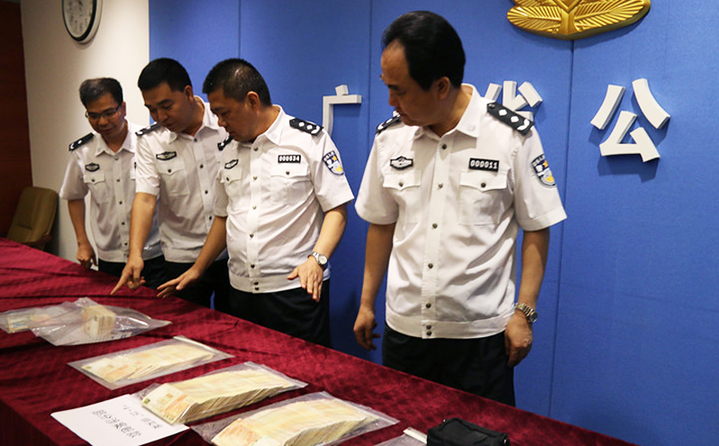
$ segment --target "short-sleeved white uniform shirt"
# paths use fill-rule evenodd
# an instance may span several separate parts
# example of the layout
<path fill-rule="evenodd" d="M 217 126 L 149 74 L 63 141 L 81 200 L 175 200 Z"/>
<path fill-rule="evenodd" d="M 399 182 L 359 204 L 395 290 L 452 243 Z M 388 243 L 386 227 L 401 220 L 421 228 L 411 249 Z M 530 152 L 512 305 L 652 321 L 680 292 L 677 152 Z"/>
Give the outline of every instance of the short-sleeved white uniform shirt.
<path fill-rule="evenodd" d="M 94 132 L 73 144 L 64 179 L 60 192 L 60 197 L 66 200 L 80 200 L 90 193 L 89 219 L 91 231 L 97 247 L 97 255 L 102 261 L 126 263 L 129 251 L 129 234 L 131 210 L 135 194 L 136 179 L 135 156 L 137 139 L 135 133 L 141 126 L 128 122 L 128 133 L 120 149 L 116 153 L 111 150 L 100 134 Z M 143 250 L 143 259 L 148 260 L 162 255 L 156 218 L 154 219 L 151 230 Z"/>
<path fill-rule="evenodd" d="M 193 263 L 201 250 L 212 223 L 214 200 L 214 180 L 217 174 L 220 158 L 218 146 L 226 137 L 226 131 L 218 125 L 216 117 L 211 113 L 209 104 L 204 103 L 203 124 L 194 136 L 173 132 L 159 126 L 152 130 L 145 129 L 144 134 L 138 137 L 137 158 L 137 191 L 157 196 L 158 220 L 163 252 L 167 261 L 181 263 Z"/>
<path fill-rule="evenodd" d="M 471 101 L 457 126 L 440 138 L 427 128 L 407 126 L 398 121 L 376 135 L 356 203 L 356 209 L 360 217 L 374 224 L 396 224 L 388 272 L 386 296 L 386 322 L 393 329 L 410 336 L 425 338 L 473 338 L 490 336 L 502 332 L 513 312 L 516 276 L 516 239 L 520 227 L 529 231 L 542 229 L 564 220 L 566 216 L 537 132 L 533 127 L 526 136 L 487 113 L 488 101 L 480 96 L 472 85 Z"/>
<path fill-rule="evenodd" d="M 222 163 L 217 181 L 216 215 L 227 217 L 227 245 L 231 286 L 239 290 L 254 293 L 276 292 L 300 287 L 299 280 L 287 281 L 288 274 L 297 266 L 306 261 L 317 241 L 325 212 L 350 201 L 354 198 L 344 173 L 339 152 L 326 132 L 314 124 L 295 119 L 295 128 L 290 124 L 294 119 L 279 108 L 279 115 L 269 129 L 250 143 L 245 144 L 232 141 L 222 150 Z M 311 133 L 298 128 L 315 129 Z M 330 272 L 328 267 L 324 274 L 327 279 Z"/>

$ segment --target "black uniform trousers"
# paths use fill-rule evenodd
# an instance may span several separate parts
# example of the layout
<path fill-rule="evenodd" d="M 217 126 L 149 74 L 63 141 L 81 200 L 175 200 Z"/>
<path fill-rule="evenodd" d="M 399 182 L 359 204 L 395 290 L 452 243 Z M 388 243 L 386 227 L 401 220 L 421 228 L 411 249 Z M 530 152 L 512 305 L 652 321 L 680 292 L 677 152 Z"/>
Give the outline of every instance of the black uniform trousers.
<path fill-rule="evenodd" d="M 485 338 L 461 339 L 423 339 L 404 335 L 386 326 L 384 334 L 382 356 L 384 365 L 416 376 L 510 405 L 515 406 L 513 368 L 507 366 L 508 356 L 505 349 L 504 332 Z"/>

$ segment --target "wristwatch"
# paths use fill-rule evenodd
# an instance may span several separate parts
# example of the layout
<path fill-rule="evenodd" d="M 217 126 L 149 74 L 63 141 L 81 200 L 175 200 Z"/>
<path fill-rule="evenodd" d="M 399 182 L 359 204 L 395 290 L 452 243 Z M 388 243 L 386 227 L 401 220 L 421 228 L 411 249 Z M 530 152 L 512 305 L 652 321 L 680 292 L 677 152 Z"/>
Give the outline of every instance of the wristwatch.
<path fill-rule="evenodd" d="M 515 309 L 521 311 L 525 315 L 528 322 L 532 325 L 538 318 L 538 313 L 533 309 L 525 304 L 521 303 L 515 303 Z"/>
<path fill-rule="evenodd" d="M 320 253 L 316 252 L 312 252 L 311 256 L 314 257 L 320 267 L 324 270 L 327 266 L 328 260 L 326 256 Z"/>

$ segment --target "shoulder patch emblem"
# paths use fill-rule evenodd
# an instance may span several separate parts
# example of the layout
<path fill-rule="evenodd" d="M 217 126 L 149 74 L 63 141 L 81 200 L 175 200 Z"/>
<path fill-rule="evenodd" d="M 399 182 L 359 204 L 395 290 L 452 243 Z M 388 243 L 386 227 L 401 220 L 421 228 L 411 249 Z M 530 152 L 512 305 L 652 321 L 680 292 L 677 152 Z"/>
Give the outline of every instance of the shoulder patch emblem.
<path fill-rule="evenodd" d="M 376 134 L 379 134 L 388 128 L 397 123 L 401 121 L 401 117 L 398 115 L 394 115 L 393 117 L 383 122 L 377 126 L 376 130 Z"/>
<path fill-rule="evenodd" d="M 230 169 L 234 168 L 238 163 L 238 159 L 235 159 L 228 162 L 224 165 L 224 168 L 229 170 Z"/>
<path fill-rule="evenodd" d="M 395 169 L 402 170 L 410 167 L 413 166 L 413 159 L 404 157 L 405 156 L 401 156 L 390 160 L 390 166 Z"/>
<path fill-rule="evenodd" d="M 339 176 L 344 175 L 344 170 L 340 159 L 336 152 L 333 150 L 323 156 L 322 160 L 328 169 L 334 174 Z"/>
<path fill-rule="evenodd" d="M 310 134 L 314 136 L 319 134 L 323 127 L 314 123 L 307 121 L 301 120 L 296 118 L 290 119 L 290 125 L 291 127 Z"/>
<path fill-rule="evenodd" d="M 94 138 L 94 133 L 90 133 L 75 141 L 69 145 L 69 149 L 71 152 L 75 150 L 86 143 Z"/>
<path fill-rule="evenodd" d="M 178 152 L 174 151 L 166 151 L 159 154 L 156 154 L 156 159 L 157 159 L 161 161 L 167 161 L 172 159 L 176 157 Z"/>
<path fill-rule="evenodd" d="M 141 129 L 135 132 L 136 136 L 140 137 L 141 136 L 145 135 L 154 131 L 161 127 L 159 123 L 155 123 L 147 127 Z"/>
<path fill-rule="evenodd" d="M 519 132 L 523 135 L 527 135 L 534 123 L 530 120 L 524 117 L 496 102 L 494 102 L 487 105 L 487 110 L 490 114 Z"/>
<path fill-rule="evenodd" d="M 94 172 L 100 169 L 100 167 L 98 164 L 94 163 L 90 163 L 86 165 L 85 164 L 85 169 L 90 172 Z"/>
<path fill-rule="evenodd" d="M 226 146 L 233 140 L 232 136 L 227 136 L 223 141 L 217 144 L 219 151 L 223 151 Z"/>
<path fill-rule="evenodd" d="M 534 159 L 531 163 L 535 173 L 542 184 L 548 187 L 555 187 L 556 183 L 552 173 L 546 160 L 544 153 Z"/>

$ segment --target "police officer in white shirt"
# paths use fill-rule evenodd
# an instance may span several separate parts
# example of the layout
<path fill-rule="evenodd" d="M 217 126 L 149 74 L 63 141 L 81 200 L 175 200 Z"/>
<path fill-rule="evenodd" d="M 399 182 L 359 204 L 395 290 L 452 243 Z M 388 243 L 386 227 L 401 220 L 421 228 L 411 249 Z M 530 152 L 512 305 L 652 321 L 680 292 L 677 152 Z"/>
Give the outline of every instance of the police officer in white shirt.
<path fill-rule="evenodd" d="M 133 207 L 130 240 L 130 255 L 122 276 L 112 293 L 125 284 L 134 289 L 141 283 L 142 258 L 139 250 L 148 234 L 151 217 L 157 207 L 160 235 L 168 278 L 175 277 L 190 268 L 199 254 L 212 224 L 214 197 L 214 179 L 217 174 L 220 158 L 216 145 L 228 136 L 204 101 L 194 94 L 188 73 L 180 63 L 172 59 L 160 58 L 152 61 L 142 70 L 138 82 L 145 104 L 156 124 L 138 132 L 137 165 L 137 191 Z M 190 287 L 178 293 L 179 297 L 197 304 L 209 307 L 214 292 L 214 308 L 225 312 L 229 290 L 226 254 L 221 254 L 219 260 L 209 267 L 202 278 Z"/>
<path fill-rule="evenodd" d="M 445 19 L 428 11 L 409 12 L 395 20 L 383 33 L 382 78 L 389 91 L 389 102 L 398 116 L 379 126 L 355 205 L 359 215 L 370 223 L 367 237 L 364 280 L 359 311 L 354 328 L 358 343 L 366 349 L 374 348 L 375 300 L 384 276 L 387 272 L 386 307 L 386 327 L 383 342 L 383 361 L 385 365 L 508 404 L 514 405 L 513 368 L 530 352 L 533 337 L 532 328 L 548 250 L 550 226 L 567 218 L 538 136 L 530 121 L 495 103 L 489 103 L 470 85 L 462 83 L 465 59 L 460 37 Z M 524 232 L 521 250 L 522 278 L 516 294 L 516 240 L 520 227 Z"/>
<path fill-rule="evenodd" d="M 229 254 L 229 269 L 232 288 L 230 302 L 231 313 L 259 324 L 325 346 L 330 346 L 329 313 L 329 259 L 341 239 L 347 220 L 346 205 L 354 198 L 343 171 L 339 153 L 329 136 L 320 126 L 288 116 L 279 106 L 272 104 L 268 87 L 259 72 L 243 59 L 228 59 L 217 64 L 208 74 L 202 90 L 207 93 L 211 108 L 231 137 L 221 145 L 222 162 L 216 184 L 215 219 L 204 247 L 194 266 L 183 275 L 161 286 L 160 290 L 182 289 L 195 280 L 226 246 Z"/>
<path fill-rule="evenodd" d="M 120 83 L 114 78 L 85 79 L 79 90 L 81 101 L 86 109 L 85 115 L 94 131 L 70 144 L 70 157 L 59 196 L 68 201 L 68 209 L 78 245 L 76 257 L 82 266 L 88 269 L 97 264 L 99 270 L 120 277 L 128 257 L 130 233 L 130 215 L 135 192 L 135 161 L 136 137 L 134 132 L 141 127 L 126 121 L 126 108 Z M 142 250 L 144 265 L 142 273 L 146 280 L 146 285 L 155 288 L 165 281 L 164 264 L 156 221 L 153 217 L 149 234 Z M 90 225 L 97 248 L 97 255 L 90 242 L 86 228 L 86 214 L 85 197 L 90 193 Z"/>

